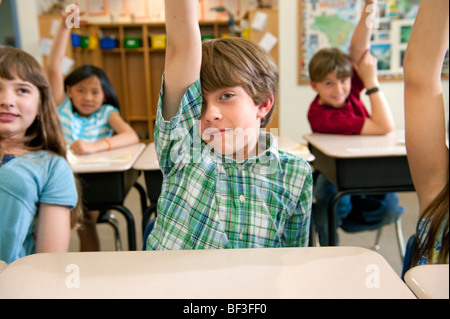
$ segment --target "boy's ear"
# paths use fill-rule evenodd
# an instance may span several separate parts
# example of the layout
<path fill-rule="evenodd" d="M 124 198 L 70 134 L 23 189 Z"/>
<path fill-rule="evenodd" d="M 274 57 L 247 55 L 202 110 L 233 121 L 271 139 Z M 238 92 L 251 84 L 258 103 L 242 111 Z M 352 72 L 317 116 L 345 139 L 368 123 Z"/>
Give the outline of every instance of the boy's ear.
<path fill-rule="evenodd" d="M 274 102 L 274 97 L 272 93 L 271 92 L 271 97 L 266 99 L 263 103 L 258 106 L 257 118 L 264 118 L 270 111 L 273 106 Z"/>
<path fill-rule="evenodd" d="M 310 81 L 310 85 L 315 92 L 318 92 L 317 87 L 317 86 L 316 82 Z"/>

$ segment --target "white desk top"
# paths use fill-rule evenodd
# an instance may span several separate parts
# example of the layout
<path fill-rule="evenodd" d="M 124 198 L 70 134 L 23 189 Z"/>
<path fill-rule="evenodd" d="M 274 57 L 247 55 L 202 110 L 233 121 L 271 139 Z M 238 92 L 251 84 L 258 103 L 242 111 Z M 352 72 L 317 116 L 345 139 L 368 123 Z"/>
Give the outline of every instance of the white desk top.
<path fill-rule="evenodd" d="M 407 284 L 419 299 L 449 299 L 449 264 L 445 265 L 426 265 L 414 267 L 407 271 L 404 277 Z"/>
<path fill-rule="evenodd" d="M 139 143 L 129 146 L 92 154 L 77 156 L 72 154 L 68 155 L 68 160 L 74 173 L 95 173 L 112 172 L 125 171 L 131 168 L 139 156 L 143 151 L 145 147 L 144 143 Z"/>
<path fill-rule="evenodd" d="M 154 141 L 146 146 L 145 150 L 139 157 L 135 163 L 134 162 L 133 168 L 139 170 L 159 170 L 160 168 L 157 156 Z M 278 143 L 279 149 L 289 152 L 293 154 L 301 157 L 307 161 L 311 162 L 315 158 L 308 150 L 306 145 L 302 145 L 296 142 L 292 139 L 288 137 L 278 137 Z"/>
<path fill-rule="evenodd" d="M 315 133 L 303 136 L 309 143 L 317 148 L 325 154 L 331 157 L 340 158 L 376 157 L 389 156 L 405 156 L 406 152 L 404 130 L 398 130 L 385 135 L 380 136 L 356 135 L 347 135 L 327 134 Z"/>
<path fill-rule="evenodd" d="M 19 259 L 7 266 L 0 275 L 0 298 L 169 298 L 173 299 L 186 298 L 214 299 L 219 298 L 255 298 L 259 299 L 296 298 L 415 298 L 413 294 L 382 256 L 373 251 L 355 247 L 312 247 L 310 248 L 277 248 L 212 250 L 155 251 L 72 253 L 38 254 Z"/>
<path fill-rule="evenodd" d="M 281 150 L 291 153 L 300 157 L 304 159 L 309 162 L 312 162 L 314 159 L 314 155 L 311 154 L 307 146 L 299 143 L 292 139 L 293 138 L 282 136 L 280 136 L 276 139 L 278 139 L 278 148 Z"/>
<path fill-rule="evenodd" d="M 160 170 L 160 167 L 157 156 L 154 142 L 152 142 L 145 147 L 145 149 L 136 161 L 133 166 L 134 169 L 141 170 Z"/>

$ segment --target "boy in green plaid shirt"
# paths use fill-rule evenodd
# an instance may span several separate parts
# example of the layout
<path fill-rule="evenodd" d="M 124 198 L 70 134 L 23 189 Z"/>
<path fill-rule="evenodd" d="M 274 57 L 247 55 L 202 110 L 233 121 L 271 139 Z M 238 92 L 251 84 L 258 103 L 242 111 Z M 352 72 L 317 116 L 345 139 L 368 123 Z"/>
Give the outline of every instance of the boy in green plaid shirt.
<path fill-rule="evenodd" d="M 276 138 L 263 129 L 270 119 L 278 86 L 278 71 L 270 56 L 250 41 L 240 38 L 232 38 L 206 41 L 202 44 L 198 21 L 198 0 L 165 0 L 167 42 L 165 72 L 159 101 L 155 131 L 155 144 L 164 179 L 157 208 L 158 214 L 154 227 L 147 240 L 147 250 L 172 249 L 251 248 L 262 247 L 295 247 L 308 246 L 312 193 L 312 178 L 310 166 L 301 158 L 278 150 Z"/>

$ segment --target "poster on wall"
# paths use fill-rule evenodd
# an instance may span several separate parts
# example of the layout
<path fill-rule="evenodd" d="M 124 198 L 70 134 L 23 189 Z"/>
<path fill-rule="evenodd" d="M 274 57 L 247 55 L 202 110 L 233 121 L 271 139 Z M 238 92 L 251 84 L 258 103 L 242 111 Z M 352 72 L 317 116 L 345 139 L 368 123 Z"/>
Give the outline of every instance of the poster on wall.
<path fill-rule="evenodd" d="M 144 19 L 148 18 L 148 4 L 147 0 L 134 0 L 132 1 L 128 1 L 129 10 L 132 21 L 135 19 Z"/>
<path fill-rule="evenodd" d="M 107 9 L 108 11 L 106 0 L 88 0 L 87 5 L 88 14 L 91 16 L 102 16 L 107 14 Z"/>
<path fill-rule="evenodd" d="M 119 16 L 126 16 L 127 14 L 127 10 L 126 1 L 124 0 L 109 0 L 109 9 L 110 15 Z"/>
<path fill-rule="evenodd" d="M 298 84 L 309 84 L 308 68 L 310 60 L 317 51 L 325 47 L 337 47 L 348 53 L 353 32 L 360 18 L 361 11 L 364 5 L 364 0 L 352 0 L 348 1 L 334 0 L 298 0 L 299 6 L 299 25 L 298 29 L 299 51 Z M 371 41 L 371 53 L 377 58 L 380 80 L 401 80 L 403 71 L 403 58 L 412 29 L 420 4 L 420 0 L 379 0 L 377 6 L 373 8 L 374 19 L 373 24 L 373 33 Z"/>

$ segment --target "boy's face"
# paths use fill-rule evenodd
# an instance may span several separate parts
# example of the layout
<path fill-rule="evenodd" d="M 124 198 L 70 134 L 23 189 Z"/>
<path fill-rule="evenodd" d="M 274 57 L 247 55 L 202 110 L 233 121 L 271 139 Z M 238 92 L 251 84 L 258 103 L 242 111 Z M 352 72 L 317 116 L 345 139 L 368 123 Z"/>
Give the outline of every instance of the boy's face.
<path fill-rule="evenodd" d="M 258 140 L 261 119 L 265 117 L 272 107 L 273 100 L 267 99 L 262 105 L 256 105 L 251 97 L 242 86 L 227 88 L 223 88 L 203 95 L 203 100 L 202 113 L 200 117 L 200 122 L 199 133 L 204 141 L 214 148 L 214 150 L 224 155 L 232 157 L 238 161 L 246 158 L 252 155 Z"/>
<path fill-rule="evenodd" d="M 318 93 L 319 97 L 319 104 L 323 105 L 327 105 L 331 106 L 335 108 L 340 108 L 344 106 L 349 95 L 351 90 L 351 78 L 349 77 L 338 79 L 335 72 L 330 72 L 322 81 L 318 82 L 311 82 L 312 88 Z"/>

